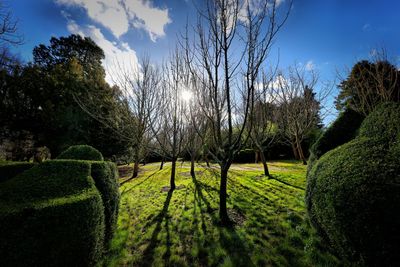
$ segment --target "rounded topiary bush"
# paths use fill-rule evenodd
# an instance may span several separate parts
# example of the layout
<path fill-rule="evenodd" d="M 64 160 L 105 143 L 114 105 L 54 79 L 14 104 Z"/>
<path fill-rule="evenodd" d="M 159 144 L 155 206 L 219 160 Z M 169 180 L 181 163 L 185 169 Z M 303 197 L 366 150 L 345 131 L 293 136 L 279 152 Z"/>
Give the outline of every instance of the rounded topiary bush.
<path fill-rule="evenodd" d="M 59 155 L 56 159 L 67 159 L 84 160 L 103 161 L 104 159 L 100 151 L 88 145 L 76 145 L 70 147 Z"/>
<path fill-rule="evenodd" d="M 104 229 L 104 210 L 100 194 L 96 188 L 93 180 L 90 176 L 90 166 L 89 162 L 69 161 L 46 161 L 3 183 L 0 188 L 0 227 L 1 231 L 0 240 L 0 257 L 2 266 L 94 266 L 101 256 L 103 251 Z"/>
<path fill-rule="evenodd" d="M 348 109 L 339 114 L 338 118 L 334 121 L 330 127 L 319 137 L 310 150 L 310 156 L 308 162 L 308 174 L 320 157 L 329 151 L 353 139 L 357 136 L 358 130 L 361 124 L 364 119 L 364 116 L 355 111 Z M 312 194 L 312 189 L 315 183 L 314 176 L 307 175 L 306 198 L 305 197 L 307 209 L 310 210 L 312 203 L 311 204 Z M 319 228 L 317 223 L 314 219 L 312 214 L 309 212 L 311 221 L 317 229 Z"/>
<path fill-rule="evenodd" d="M 360 128 L 359 133 L 360 136 L 377 138 L 382 139 L 383 142 L 394 142 L 400 135 L 400 104 L 398 103 L 389 102 L 380 105 L 365 119 Z"/>
<path fill-rule="evenodd" d="M 310 149 L 313 156 L 317 159 L 327 152 L 351 140 L 355 137 L 360 126 L 364 118 L 364 116 L 350 109 L 348 109 L 340 113 L 338 117 L 332 124 L 317 140 Z"/>
<path fill-rule="evenodd" d="M 368 266 L 395 266 L 400 260 L 400 197 L 400 140 L 398 124 L 394 125 L 400 118 L 400 113 L 396 113 L 397 104 L 386 104 L 371 113 L 362 124 L 359 135 L 353 140 L 323 155 L 308 172 L 307 203 L 310 218 L 313 224 L 339 254 L 349 261 Z M 376 127 L 371 124 L 380 125 Z"/>
<path fill-rule="evenodd" d="M 105 215 L 105 242 L 106 248 L 108 248 L 117 224 L 119 205 L 120 194 L 119 192 L 118 173 L 117 168 L 115 164 L 111 162 L 91 162 L 91 174 L 99 191 L 100 191 L 103 202 Z"/>

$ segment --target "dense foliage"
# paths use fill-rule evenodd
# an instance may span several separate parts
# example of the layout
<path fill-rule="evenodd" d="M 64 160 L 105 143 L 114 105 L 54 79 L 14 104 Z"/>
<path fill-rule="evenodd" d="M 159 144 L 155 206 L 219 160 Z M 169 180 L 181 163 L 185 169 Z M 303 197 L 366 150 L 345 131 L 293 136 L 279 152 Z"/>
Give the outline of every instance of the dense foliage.
<path fill-rule="evenodd" d="M 72 146 L 67 149 L 63 152 L 56 158 L 61 159 L 66 159 L 85 160 L 102 161 L 104 160 L 102 155 L 101 152 L 94 148 L 88 145 L 75 145 L 77 146 Z"/>
<path fill-rule="evenodd" d="M 9 179 L 14 177 L 19 174 L 33 167 L 33 163 L 29 162 L 0 162 L 0 182 L 3 182 Z"/>
<path fill-rule="evenodd" d="M 107 249 L 112 238 L 117 224 L 119 205 L 120 194 L 119 191 L 118 172 L 115 164 L 110 162 L 91 162 L 91 175 L 95 182 L 95 184 L 101 195 L 103 201 L 105 217 L 105 246 Z"/>
<path fill-rule="evenodd" d="M 104 52 L 89 38 L 83 38 L 78 35 L 72 35 L 67 37 L 51 38 L 49 47 L 42 44 L 34 48 L 34 61 L 26 66 L 17 65 L 10 69 L 0 69 L 0 81 L 2 85 L 0 89 L 0 122 L 7 131 L 14 134 L 3 137 L 15 143 L 15 133 L 26 131 L 32 136 L 36 146 L 47 146 L 54 157 L 71 145 L 80 144 L 89 144 L 98 148 L 108 157 L 124 153 L 129 145 L 126 141 L 118 137 L 111 129 L 95 119 L 81 108 L 82 101 L 89 101 L 92 106 L 100 107 L 97 111 L 99 116 L 110 116 L 115 118 L 116 114 L 115 107 L 120 104 L 118 98 L 119 92 L 117 88 L 111 87 L 105 82 L 105 72 L 101 63 L 104 58 Z M 116 124 L 118 119 L 114 119 Z"/>
<path fill-rule="evenodd" d="M 71 161 L 46 161 L 3 183 L 0 189 L 0 227 L 2 231 L 0 238 L 0 255 L 3 266 L 93 266 L 99 259 L 103 250 L 104 228 L 104 210 L 99 192 L 90 176 L 90 164 L 85 162 Z"/>
<path fill-rule="evenodd" d="M 378 106 L 376 110 L 367 117 L 362 124 L 359 131 L 360 136 L 382 139 L 382 142 L 387 142 L 391 143 L 396 141 L 400 136 L 400 104 L 391 102 L 385 103 Z"/>
<path fill-rule="evenodd" d="M 320 232 L 331 244 L 337 252 L 350 261 L 369 266 L 376 266 L 381 265 L 390 266 L 399 261 L 398 245 L 400 241 L 400 234 L 398 226 L 400 225 L 399 205 L 400 201 L 400 190 L 398 186 L 400 182 L 400 156 L 398 123 L 400 119 L 399 104 L 392 104 L 388 103 L 378 108 L 365 119 L 361 127 L 359 136 L 353 140 L 323 155 L 314 165 L 308 174 L 308 206 L 309 214 L 314 224 Z"/>
<path fill-rule="evenodd" d="M 362 114 L 367 115 L 375 109 L 379 104 L 390 101 L 400 102 L 400 72 L 396 67 L 385 59 L 378 59 L 372 62 L 365 60 L 360 61 L 353 66 L 347 78 L 343 80 L 339 86 L 340 92 L 337 98 L 336 103 L 337 109 L 342 110 L 348 108 L 352 109 Z"/>
<path fill-rule="evenodd" d="M 364 118 L 364 116 L 350 109 L 347 109 L 342 112 L 329 128 L 323 133 L 311 147 L 310 151 L 313 155 L 314 159 L 319 159 L 322 155 L 338 146 L 343 144 L 349 141 L 355 137 L 358 129 Z"/>

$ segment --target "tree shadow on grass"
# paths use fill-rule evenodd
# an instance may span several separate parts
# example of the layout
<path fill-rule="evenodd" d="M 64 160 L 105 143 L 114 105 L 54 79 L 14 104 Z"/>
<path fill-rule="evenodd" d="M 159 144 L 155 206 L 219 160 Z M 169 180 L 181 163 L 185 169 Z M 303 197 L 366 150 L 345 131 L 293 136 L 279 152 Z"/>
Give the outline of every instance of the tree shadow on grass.
<path fill-rule="evenodd" d="M 272 176 L 271 174 L 270 179 L 271 179 L 279 182 L 285 184 L 285 185 L 290 186 L 297 189 L 302 190 L 303 190 L 304 192 L 305 188 L 291 184 L 287 182 L 277 178 L 277 176 Z"/>
<path fill-rule="evenodd" d="M 141 261 L 138 266 L 151 266 L 154 260 L 154 253 L 156 248 L 159 244 L 157 240 L 158 236 L 162 229 L 162 223 L 165 218 L 166 238 L 166 244 L 167 250 L 163 257 L 167 264 L 171 253 L 170 249 L 171 245 L 171 241 L 169 227 L 170 222 L 168 215 L 168 210 L 172 196 L 174 190 L 170 190 L 167 195 L 167 197 L 164 203 L 163 208 L 156 217 L 155 216 L 149 225 L 156 223 L 156 225 L 149 242 L 149 244 L 143 252 Z"/>
<path fill-rule="evenodd" d="M 121 196 L 131 191 L 135 188 L 141 185 L 151 178 L 159 172 L 161 171 L 159 170 L 156 171 L 145 178 L 140 182 L 136 184 L 131 186 L 131 187 L 128 188 L 130 189 L 125 188 L 121 193 Z M 133 180 L 131 179 L 125 181 L 120 184 L 120 187 L 127 182 Z"/>
<path fill-rule="evenodd" d="M 250 253 L 249 249 L 245 246 L 245 242 L 237 233 L 235 228 L 233 224 L 227 227 L 222 227 L 220 226 L 218 217 L 215 209 L 212 208 L 210 203 L 203 193 L 203 189 L 207 191 L 209 196 L 213 191 L 218 191 L 217 189 L 209 185 L 203 183 L 197 180 L 195 175 L 193 175 L 192 180 L 195 187 L 195 202 L 197 201 L 200 208 L 202 225 L 202 230 L 206 236 L 207 234 L 207 230 L 205 222 L 203 210 L 201 208 L 201 201 L 205 204 L 207 208 L 207 212 L 211 216 L 213 225 L 218 228 L 219 237 L 218 241 L 223 249 L 224 249 L 229 259 L 234 266 L 255 266 L 251 259 L 249 255 Z M 202 255 L 200 259 L 199 259 L 201 263 L 207 265 L 207 259 L 208 255 Z M 226 260 L 225 258 L 220 260 Z"/>

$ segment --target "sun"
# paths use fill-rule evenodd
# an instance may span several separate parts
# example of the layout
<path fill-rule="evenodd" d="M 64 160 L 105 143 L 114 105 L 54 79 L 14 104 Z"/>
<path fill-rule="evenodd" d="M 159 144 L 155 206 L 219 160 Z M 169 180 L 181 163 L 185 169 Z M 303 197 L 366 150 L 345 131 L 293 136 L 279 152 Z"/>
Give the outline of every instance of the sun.
<path fill-rule="evenodd" d="M 193 96 L 192 92 L 191 92 L 187 90 L 183 90 L 181 94 L 181 97 L 184 101 L 189 102 L 193 97 Z"/>

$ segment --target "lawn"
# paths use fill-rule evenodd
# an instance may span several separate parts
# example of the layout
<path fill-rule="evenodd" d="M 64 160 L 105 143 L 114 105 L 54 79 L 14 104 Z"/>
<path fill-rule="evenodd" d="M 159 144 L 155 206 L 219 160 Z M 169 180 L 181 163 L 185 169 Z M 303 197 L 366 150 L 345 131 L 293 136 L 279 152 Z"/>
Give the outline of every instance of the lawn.
<path fill-rule="evenodd" d="M 262 164 L 235 164 L 230 169 L 228 187 L 228 206 L 230 217 L 236 222 L 232 228 L 223 228 L 218 225 L 218 187 L 219 183 L 217 166 L 196 166 L 196 177 L 190 177 L 189 164 L 178 164 L 176 183 L 179 188 L 171 193 L 164 189 L 169 183 L 170 165 L 166 164 L 163 170 L 159 171 L 159 164 L 149 164 L 143 166 L 139 177 L 131 180 L 122 179 L 120 210 L 118 228 L 109 253 L 104 262 L 108 266 L 337 266 L 340 262 L 329 253 L 306 219 L 304 195 L 306 167 L 297 162 L 270 162 L 269 166 L 273 179 L 268 179 L 262 176 Z"/>

